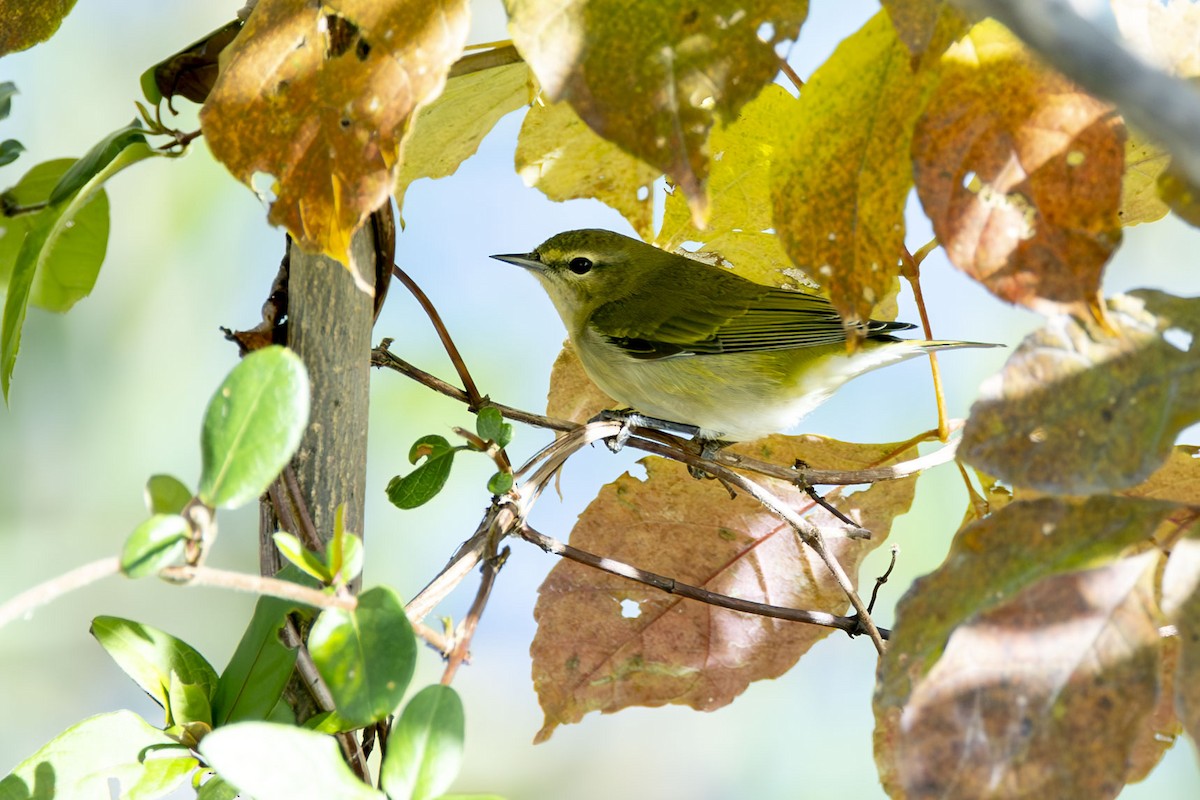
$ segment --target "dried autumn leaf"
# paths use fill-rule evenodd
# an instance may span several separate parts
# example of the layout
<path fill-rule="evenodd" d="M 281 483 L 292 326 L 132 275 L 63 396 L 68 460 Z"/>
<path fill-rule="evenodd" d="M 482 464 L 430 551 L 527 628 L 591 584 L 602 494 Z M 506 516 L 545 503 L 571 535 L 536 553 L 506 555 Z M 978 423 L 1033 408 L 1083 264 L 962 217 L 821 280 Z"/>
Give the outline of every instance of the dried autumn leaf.
<path fill-rule="evenodd" d="M 653 214 L 652 184 L 662 173 L 591 130 L 567 102 L 542 104 L 536 103 L 529 109 L 519 134 L 515 157 L 516 169 L 526 186 L 536 187 L 552 200 L 559 202 L 579 198 L 594 198 L 613 208 L 623 215 L 644 239 L 652 234 Z"/>
<path fill-rule="evenodd" d="M 531 647 L 534 682 L 546 720 L 537 740 L 546 740 L 557 725 L 577 721 L 590 711 L 610 713 L 632 705 L 684 704 L 706 711 L 727 704 L 753 681 L 781 675 L 831 629 L 735 612 L 675 597 L 565 560 L 556 565 L 541 587 L 535 613 L 539 628 Z M 694 480 L 680 464 L 648 457 L 646 481 L 625 475 L 606 487 L 581 516 L 571 536 L 572 545 L 723 594 L 781 606 L 841 613 L 849 604 L 822 561 L 782 522 L 745 495 L 732 500 L 716 482 Z M 909 509 L 916 481 L 909 479 L 881 483 L 847 496 L 829 495 L 834 505 L 874 535 L 870 540 L 846 538 L 845 526 L 791 487 L 772 482 L 770 487 L 824 530 L 828 545 L 849 574 L 855 576 L 862 558 L 886 539 L 893 518 Z M 819 468 L 857 469 L 912 455 L 897 445 L 854 445 L 813 437 L 772 437 L 743 446 L 754 455 L 785 464 L 797 457 Z"/>
<path fill-rule="evenodd" d="M 371 287 L 374 275 L 360 275 L 350 262 L 350 235 L 387 199 L 393 187 L 401 143 L 415 110 L 441 93 L 448 70 L 465 44 L 468 24 L 466 0 L 393 0 L 383 3 L 366 0 L 342 0 L 335 8 L 300 0 L 260 0 L 236 40 L 225 50 L 222 73 L 201 112 L 202 129 L 213 154 L 240 180 L 251 186 L 259 173 L 273 177 L 276 197 L 268 214 L 271 223 L 283 225 L 304 250 L 322 252 L 348 265 L 362 286 Z"/>
<path fill-rule="evenodd" d="M 570 340 L 564 341 L 562 350 L 556 359 L 552 368 L 546 411 L 547 416 L 579 423 L 585 423 L 604 410 L 621 408 L 621 404 L 614 400 L 596 386 L 586 374 Z"/>
<path fill-rule="evenodd" d="M 418 111 L 404 145 L 402 162 L 395 183 L 394 194 L 397 206 L 401 208 L 407 187 L 418 178 L 441 178 L 454 174 L 460 164 L 475 153 L 483 139 L 503 116 L 527 104 L 530 99 L 530 74 L 527 64 L 520 62 L 451 77 L 438 98 Z"/>
<path fill-rule="evenodd" d="M 1200 300 L 1176 298 L 1150 289 L 1110 299 L 1108 317 L 1117 333 L 1094 339 L 1081 324 L 1060 316 L 1026 338 L 1009 359 L 1002 371 L 984 383 L 966 424 L 958 452 L 959 458 L 1012 484 L 1059 494 L 1087 494 L 1134 486 L 1152 473 L 1169 455 L 1177 432 L 1200 419 Z"/>
<path fill-rule="evenodd" d="M 1095 308 L 1102 269 L 1121 240 L 1119 217 L 1124 144 L 1124 125 L 1109 105 L 1100 102 L 1036 60 L 1014 36 L 993 20 L 983 21 L 943 55 L 943 78 L 918 122 L 912 144 L 917 191 L 951 262 L 1003 299 L 1052 314 L 1065 310 L 1081 315 Z"/>
<path fill-rule="evenodd" d="M 1193 226 L 1200 227 L 1200 189 L 1190 183 L 1186 175 L 1171 163 L 1157 177 L 1156 188 L 1159 198 L 1181 219 Z"/>
<path fill-rule="evenodd" d="M 1163 576 L 1163 609 L 1177 628 L 1180 648 L 1179 661 L 1176 676 L 1176 707 L 1185 728 L 1194 741 L 1200 741 L 1200 539 L 1193 525 L 1189 536 L 1176 543 L 1171 552 Z"/>
<path fill-rule="evenodd" d="M 1161 662 L 1154 580 L 1160 556 L 1157 549 L 1122 557 L 1128 549 L 1143 547 L 1177 508 L 1171 503 L 1098 496 L 1084 501 L 1041 500 L 1016 502 L 960 531 L 942 567 L 914 584 L 897 606 L 897 622 L 881 666 L 875 699 L 877 760 L 885 786 L 894 797 L 1112 797 L 1149 757 L 1146 741 L 1162 721 L 1155 715 Z"/>
<path fill-rule="evenodd" d="M 928 51 L 938 25 L 940 16 L 944 12 L 959 13 L 945 0 L 882 0 L 882 6 L 887 13 L 898 36 L 908 49 L 913 57 L 920 58 Z M 960 16 L 958 24 L 965 28 L 966 22 Z"/>
<path fill-rule="evenodd" d="M 1200 18 L 1200 4 L 1189 0 L 1111 0 L 1112 13 L 1119 31 L 1127 46 L 1143 59 L 1175 75 L 1186 77 L 1200 75 Z"/>
<path fill-rule="evenodd" d="M 1156 221 L 1166 215 L 1170 207 L 1158 195 L 1157 181 L 1170 162 L 1170 155 L 1163 147 L 1132 132 L 1126 140 L 1124 173 L 1122 182 L 1121 203 L 1118 216 L 1122 225 L 1127 226 Z"/>
<path fill-rule="evenodd" d="M 764 284 L 779 285 L 786 282 L 795 285 L 797 278 L 786 274 L 785 270 L 793 269 L 778 237 L 772 231 L 770 181 L 773 160 L 779 157 L 785 129 L 779 120 L 793 117 L 798 101 L 781 86 L 771 84 L 741 109 L 734 121 L 716 124 L 709 139 L 713 162 L 708 184 L 710 215 L 707 226 L 702 230 L 695 225 L 684 194 L 676 191 L 667 196 L 661 229 L 655 242 L 662 249 L 675 252 L 688 243 L 698 243 L 703 251 L 717 253 L 742 276 Z"/>
<path fill-rule="evenodd" d="M 0 19 L 4 20 L 4 24 L 0 26 L 0 56 L 26 49 L 51 37 L 58 29 L 75 4 L 75 0 L 0 0 Z"/>
<path fill-rule="evenodd" d="M 583 120 L 601 136 L 669 176 L 683 190 L 699 220 L 705 209 L 704 182 L 710 169 L 705 141 L 716 119 L 729 120 L 779 72 L 779 61 L 775 47 L 796 37 L 807 13 L 807 0 L 719 0 L 702 4 L 671 0 L 505 0 L 513 42 L 531 66 L 550 101 L 568 101 Z"/>
<path fill-rule="evenodd" d="M 909 144 L 913 123 L 937 75 L 937 60 L 914 72 L 907 48 L 899 41 L 886 13 L 880 12 L 859 31 L 846 39 L 805 85 L 794 114 L 779 123 L 796 132 L 774 164 L 773 223 L 792 262 L 828 291 L 829 297 L 848 322 L 870 318 L 875 306 L 895 290 L 905 231 L 904 209 L 913 178 Z"/>

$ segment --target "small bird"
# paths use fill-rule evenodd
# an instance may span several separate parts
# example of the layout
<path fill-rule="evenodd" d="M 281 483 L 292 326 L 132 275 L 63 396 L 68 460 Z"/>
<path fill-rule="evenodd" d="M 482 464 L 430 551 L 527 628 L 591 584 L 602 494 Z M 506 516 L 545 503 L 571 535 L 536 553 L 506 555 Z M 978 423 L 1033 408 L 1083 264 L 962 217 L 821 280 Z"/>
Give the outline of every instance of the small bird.
<path fill-rule="evenodd" d="M 970 342 L 903 340 L 890 332 L 914 328 L 913 324 L 872 320 L 865 324 L 865 337 L 854 352 L 848 352 L 842 319 L 829 301 L 815 294 L 757 284 L 729 271 L 607 230 L 587 229 L 559 233 L 527 254 L 493 255 L 496 259 L 526 268 L 537 278 L 557 308 L 586 373 L 607 394 L 643 414 L 698 428 L 701 441 L 746 441 L 789 429 L 851 379 L 865 372 L 937 350 L 997 345 Z"/>

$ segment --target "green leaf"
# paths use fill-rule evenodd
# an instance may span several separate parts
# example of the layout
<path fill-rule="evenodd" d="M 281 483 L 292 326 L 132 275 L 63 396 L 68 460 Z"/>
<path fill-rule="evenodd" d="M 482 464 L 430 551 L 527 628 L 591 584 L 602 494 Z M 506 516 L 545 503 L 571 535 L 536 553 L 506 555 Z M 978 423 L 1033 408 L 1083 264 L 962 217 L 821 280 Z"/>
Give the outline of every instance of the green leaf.
<path fill-rule="evenodd" d="M 214 727 L 238 721 L 266 719 L 276 705 L 292 673 L 298 652 L 287 647 L 280 641 L 280 632 L 289 613 L 298 609 L 308 615 L 312 609 L 286 600 L 264 596 L 258 600 L 251 620 L 227 666 L 220 676 L 213 702 Z M 300 579 L 302 573 L 294 567 L 287 567 L 275 577 L 307 585 L 312 582 Z"/>
<path fill-rule="evenodd" d="M 500 411 L 496 407 L 489 406 L 480 410 L 477 416 L 476 426 L 478 435 L 486 441 L 493 441 L 500 447 L 505 447 L 511 442 L 513 433 L 512 425 L 505 422 Z"/>
<path fill-rule="evenodd" d="M 199 684 L 183 682 L 176 672 L 171 671 L 168 689 L 168 719 L 171 725 L 180 725 L 199 722 L 211 727 L 212 719 L 211 701 L 213 693 L 209 688 Z"/>
<path fill-rule="evenodd" d="M 20 336 L 31 292 L 36 289 L 35 302 L 41 307 L 63 311 L 91 291 L 106 247 L 108 230 L 107 199 L 102 190 L 106 181 L 122 169 L 141 160 L 160 154 L 144 143 L 136 143 L 126 148 L 63 204 L 48 207 L 35 214 L 3 219 L 6 230 L 0 241 L 0 273 L 7 269 L 6 251 L 19 242 L 12 264 L 0 330 L 0 387 L 6 400 L 20 343 Z M 5 246 L 11 237 L 14 245 Z M 48 162 L 60 166 L 63 162 Z M 35 277 L 40 281 L 35 288 Z"/>
<path fill-rule="evenodd" d="M 463 706 L 456 692 L 448 686 L 432 685 L 422 690 L 410 700 L 389 736 L 386 758 L 381 768 L 381 782 L 390 797 L 426 800 L 439 796 L 455 779 L 461 764 L 465 726 Z"/>
<path fill-rule="evenodd" d="M 7 118 L 11 112 L 11 105 L 12 97 L 18 93 L 15 83 L 10 81 L 0 82 L 0 120 Z"/>
<path fill-rule="evenodd" d="M 416 644 L 410 623 L 396 594 L 387 587 L 376 587 L 362 594 L 355 610 L 328 609 L 322 612 L 310 631 L 308 647 L 316 667 L 328 685 L 335 700 L 338 713 L 358 726 L 364 726 L 384 718 L 398 707 L 413 673 L 416 654 Z"/>
<path fill-rule="evenodd" d="M 110 780 L 119 782 L 122 800 L 148 800 L 165 796 L 181 784 L 199 763 L 183 747 L 130 711 L 119 711 L 89 718 L 67 729 L 19 764 L 0 783 L 0 800 L 25 800 L 32 798 L 111 798 Z"/>
<path fill-rule="evenodd" d="M 500 495 L 506 493 L 512 488 L 514 481 L 512 473 L 506 472 L 497 472 L 488 481 L 487 487 L 490 492 L 495 495 Z"/>
<path fill-rule="evenodd" d="M 281 531 L 273 534 L 273 539 L 279 551 L 287 560 L 306 573 L 321 582 L 327 584 L 332 581 L 332 574 L 324 562 L 312 552 L 307 550 L 294 535 Z"/>
<path fill-rule="evenodd" d="M 87 154 L 73 163 L 69 169 L 64 173 L 49 195 L 49 202 L 53 205 L 60 204 L 78 191 L 103 170 L 124 150 L 132 145 L 146 143 L 141 121 L 135 118 L 131 123 L 111 133 L 91 148 Z"/>
<path fill-rule="evenodd" d="M 93 621 L 90 630 L 101 645 L 125 672 L 165 709 L 169 707 L 168 694 L 172 672 L 176 674 L 181 682 L 201 685 L 210 698 L 215 694 L 218 679 L 215 671 L 199 652 L 186 643 L 156 628 L 118 617 L 98 616 Z"/>
<path fill-rule="evenodd" d="M 141 75 L 139 79 L 139 83 L 145 99 L 152 104 L 157 104 L 164 98 L 157 85 L 156 78 L 156 73 L 158 69 L 158 65 L 154 65 L 145 70 Z"/>
<path fill-rule="evenodd" d="M 145 489 L 145 500 L 148 511 L 152 514 L 179 514 L 192 499 L 193 493 L 184 483 L 173 476 L 162 474 L 155 474 L 148 479 Z"/>
<path fill-rule="evenodd" d="M 387 485 L 388 500 L 401 509 L 415 508 L 427 502 L 439 493 L 448 479 L 455 453 L 462 448 L 451 447 L 444 437 L 437 435 L 427 435 L 417 440 L 410 450 L 409 461 L 414 464 L 423 457 L 427 460 L 406 476 L 395 476 Z"/>
<path fill-rule="evenodd" d="M 176 514 L 155 514 L 136 528 L 124 543 L 121 559 L 121 571 L 131 578 L 140 578 L 155 574 L 164 567 L 178 563 L 184 556 L 186 542 L 190 533 L 190 525 L 186 519 Z"/>
<path fill-rule="evenodd" d="M 361 538 L 345 530 L 345 503 L 336 508 L 333 536 L 327 549 L 328 571 L 337 583 L 346 584 L 353 580 L 361 573 L 363 566 L 363 550 Z"/>
<path fill-rule="evenodd" d="M 258 800 L 326 800 L 331 797 L 343 800 L 383 800 L 383 794 L 363 784 L 348 767 L 336 742 L 329 736 L 298 728 L 262 722 L 244 722 L 214 730 L 200 743 L 200 750 L 206 760 L 222 778 Z"/>
<path fill-rule="evenodd" d="M 20 152 L 24 151 L 25 147 L 18 141 L 13 139 L 8 139 L 0 142 L 0 166 L 4 166 L 15 161 Z"/>
<path fill-rule="evenodd" d="M 288 462 L 299 445 L 309 414 L 309 381 L 304 365 L 294 352 L 279 346 L 270 346 L 251 353 L 232 370 L 212 398 L 205 415 L 201 440 L 203 466 L 198 495 L 209 506 L 235 508 L 253 500 L 263 493 Z"/>
<path fill-rule="evenodd" d="M 196 800 L 236 800 L 239 792 L 236 788 L 219 776 L 214 775 L 201 786 L 196 795 Z"/>

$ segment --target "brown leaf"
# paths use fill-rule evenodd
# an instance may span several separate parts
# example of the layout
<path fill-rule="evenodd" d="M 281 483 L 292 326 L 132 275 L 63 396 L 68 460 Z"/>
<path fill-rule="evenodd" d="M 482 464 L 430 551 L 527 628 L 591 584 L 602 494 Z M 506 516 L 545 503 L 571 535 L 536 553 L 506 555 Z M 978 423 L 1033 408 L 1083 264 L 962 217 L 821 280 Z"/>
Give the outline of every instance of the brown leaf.
<path fill-rule="evenodd" d="M 915 58 L 923 57 L 929 49 L 939 22 L 939 17 L 945 12 L 954 13 L 957 18 L 958 25 L 965 29 L 967 21 L 945 0 L 882 0 L 882 5 L 893 25 L 899 38 Z"/>
<path fill-rule="evenodd" d="M 585 424 L 603 410 L 617 409 L 623 406 L 598 388 L 586 374 L 570 340 L 566 339 L 552 369 L 546 412 L 547 416 Z"/>
<path fill-rule="evenodd" d="M 1175 684 L 1176 692 L 1176 707 L 1184 727 L 1195 743 L 1200 741 L 1200 539 L 1193 524 L 1188 536 L 1176 543 L 1171 552 L 1163 576 L 1163 608 L 1170 620 L 1177 627 L 1180 652 Z"/>
<path fill-rule="evenodd" d="M 1158 197 L 1182 220 L 1195 227 L 1200 227 L 1200 189 L 1192 185 L 1184 174 L 1172 162 L 1157 176 L 1156 187 Z"/>
<path fill-rule="evenodd" d="M 1169 455 L 1177 432 L 1200 418 L 1200 302 L 1146 289 L 1111 299 L 1108 315 L 1117 335 L 1089 334 L 1081 325 L 1062 316 L 1026 338 L 1009 359 L 1003 370 L 984 384 L 967 420 L 958 454 L 961 459 L 1008 482 L 1058 494 L 1086 494 L 1134 486 L 1149 476 Z"/>
<path fill-rule="evenodd" d="M 1049 313 L 1067 310 L 1082 316 L 1094 307 L 1103 268 L 1121 239 L 1119 219 L 1124 142 L 1124 126 L 1110 106 L 1095 99 L 1044 66 L 998 23 L 985 19 L 943 56 L 943 77 L 916 128 L 912 147 L 918 193 L 951 262 L 1003 299 Z"/>
<path fill-rule="evenodd" d="M 1126 140 L 1124 174 L 1122 184 L 1121 205 L 1118 215 L 1123 226 L 1128 226 L 1155 221 L 1165 216 L 1169 208 L 1158 195 L 1158 179 L 1170 162 L 1170 155 L 1163 147 L 1132 132 Z"/>
<path fill-rule="evenodd" d="M 705 143 L 715 119 L 731 120 L 742 105 L 754 97 L 780 70 L 775 45 L 796 38 L 807 13 L 807 0 L 718 0 L 701 4 L 679 0 L 506 0 L 513 40 L 534 71 L 551 101 L 568 101 L 584 121 L 599 134 L 668 176 L 688 197 L 695 216 L 702 220 L 705 207 L 704 183 L 710 166 Z"/>
<path fill-rule="evenodd" d="M 373 210 L 385 203 L 392 189 L 402 139 L 416 108 L 439 95 L 448 69 L 462 51 L 468 27 L 467 0 L 392 0 L 388 2 L 344 0 L 335 8 L 300 0 L 260 0 L 237 39 L 226 51 L 223 71 L 200 115 L 210 150 L 236 177 L 251 186 L 257 173 L 270 175 L 276 182 L 269 220 L 284 226 L 303 249 L 321 252 L 349 265 L 351 235 Z M 374 276 L 352 270 L 363 286 L 370 287 Z"/>
<path fill-rule="evenodd" d="M 795 133 L 774 162 L 773 215 L 775 227 L 790 259 L 828 292 L 830 299 L 849 323 L 870 318 L 877 304 L 895 292 L 905 232 L 904 209 L 913 179 L 909 144 L 914 121 L 937 75 L 937 59 L 931 60 L 931 69 L 912 69 L 909 51 L 899 40 L 885 13 L 880 12 L 859 31 L 845 40 L 806 83 L 793 115 L 779 122 Z"/>
<path fill-rule="evenodd" d="M 540 589 L 535 615 L 539 629 L 532 645 L 534 685 L 547 718 L 537 740 L 545 740 L 557 725 L 577 721 L 594 709 L 608 714 L 632 705 L 684 704 L 707 711 L 728 703 L 752 681 L 779 676 L 830 629 L 735 612 L 681 599 L 565 560 L 556 565 Z M 605 488 L 581 516 L 570 538 L 574 546 L 717 592 L 779 606 L 842 613 L 849 603 L 818 556 L 799 543 L 791 528 L 744 495 L 732 500 L 717 482 L 693 480 L 680 464 L 647 457 L 645 482 L 626 474 Z M 831 492 L 833 504 L 873 534 L 872 540 L 846 539 L 843 525 L 791 487 L 772 482 L 772 489 L 824 530 L 830 548 L 853 577 L 863 557 L 886 540 L 893 517 L 906 511 L 912 499 L 914 480 L 884 482 L 844 497 Z M 895 445 L 854 445 L 813 437 L 772 437 L 744 446 L 756 455 L 786 464 L 797 458 L 822 468 L 854 469 L 912 456 Z"/>
<path fill-rule="evenodd" d="M 205 103 L 219 75 L 219 60 L 224 50 L 235 38 L 243 26 L 243 20 L 235 19 L 174 54 L 153 67 L 152 73 L 156 88 L 163 97 L 170 99 L 179 95 L 195 103 Z"/>
<path fill-rule="evenodd" d="M 1041 500 L 1016 502 L 959 532 L 942 567 L 914 584 L 898 605 L 896 626 L 881 666 L 876 698 L 876 758 L 886 787 L 894 797 L 1111 797 L 1154 756 L 1147 741 L 1164 721 L 1157 714 L 1161 653 L 1153 583 L 1161 554 L 1145 545 L 1177 508 L 1169 503 L 1098 496 L 1085 501 Z"/>
<path fill-rule="evenodd" d="M 3 23 L 0 27 L 0 56 L 26 49 L 51 37 L 58 29 L 75 4 L 75 0 L 0 0 L 0 19 Z"/>

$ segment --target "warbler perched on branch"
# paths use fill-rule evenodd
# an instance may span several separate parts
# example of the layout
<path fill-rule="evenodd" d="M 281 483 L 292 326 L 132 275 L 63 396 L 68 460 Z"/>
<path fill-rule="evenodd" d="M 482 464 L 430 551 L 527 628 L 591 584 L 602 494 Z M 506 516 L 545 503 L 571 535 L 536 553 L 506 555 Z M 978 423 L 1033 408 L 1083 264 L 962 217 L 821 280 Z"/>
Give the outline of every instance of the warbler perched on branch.
<path fill-rule="evenodd" d="M 937 350 L 997 345 L 970 342 L 903 340 L 890 334 L 916 326 L 901 322 L 869 321 L 863 325 L 865 336 L 853 353 L 848 350 L 843 322 L 830 302 L 815 294 L 757 284 L 724 269 L 606 230 L 586 229 L 557 234 L 527 254 L 495 255 L 491 257 L 528 269 L 537 278 L 557 308 L 587 374 L 606 393 L 640 413 L 698 428 L 701 440 L 750 440 L 790 428 L 847 381 L 868 371 Z"/>

